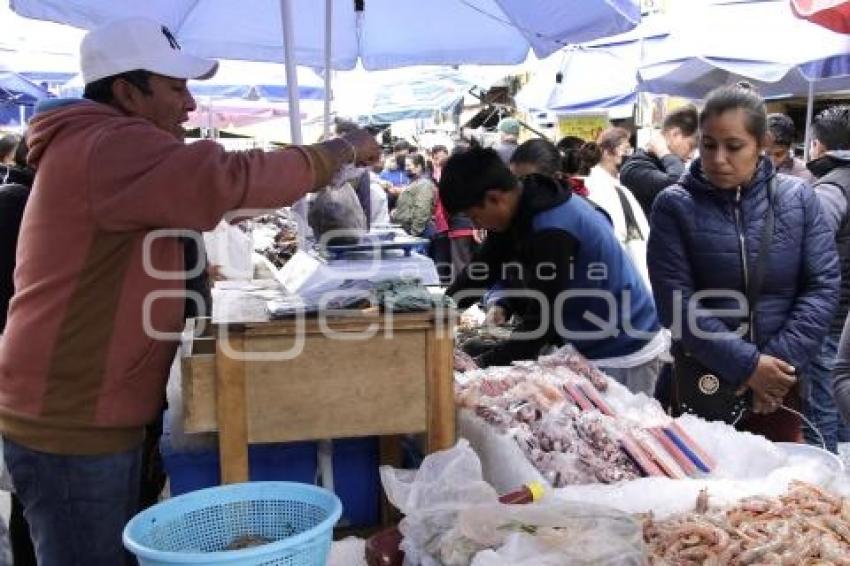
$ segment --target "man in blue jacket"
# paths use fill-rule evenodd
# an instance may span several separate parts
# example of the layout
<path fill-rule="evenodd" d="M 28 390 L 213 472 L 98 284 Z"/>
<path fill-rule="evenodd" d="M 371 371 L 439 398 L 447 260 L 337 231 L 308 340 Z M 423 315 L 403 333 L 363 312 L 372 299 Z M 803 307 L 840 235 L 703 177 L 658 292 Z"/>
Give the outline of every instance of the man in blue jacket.
<path fill-rule="evenodd" d="M 497 281 L 512 277 L 527 295 L 526 308 L 511 340 L 478 358 L 479 365 L 505 365 L 515 360 L 535 359 L 544 345 L 570 343 L 580 352 L 630 388 L 651 392 L 656 375 L 643 375 L 657 368 L 655 349 L 663 342 L 651 294 L 626 255 L 605 218 L 583 199 L 574 197 L 569 189 L 546 175 L 530 175 L 518 180 L 503 163 L 498 153 L 491 149 L 474 148 L 451 157 L 443 171 L 440 183 L 440 198 L 449 213 L 464 212 L 479 227 L 489 231 L 487 240 L 468 266 L 447 292 L 463 307 L 479 299 L 485 290 Z"/>

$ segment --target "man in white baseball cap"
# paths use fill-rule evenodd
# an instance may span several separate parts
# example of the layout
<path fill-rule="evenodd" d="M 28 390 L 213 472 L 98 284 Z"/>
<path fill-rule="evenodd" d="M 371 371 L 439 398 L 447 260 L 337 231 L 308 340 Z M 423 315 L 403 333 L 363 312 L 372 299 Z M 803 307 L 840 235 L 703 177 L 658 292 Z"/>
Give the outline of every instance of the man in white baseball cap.
<path fill-rule="evenodd" d="M 218 64 L 183 52 L 173 34 L 159 23 L 136 18 L 111 23 L 86 35 L 81 47 L 86 100 L 54 100 L 39 108 L 29 127 L 29 161 L 38 171 L 19 237 L 14 293 L 0 349 L 0 429 L 6 461 L 29 524 L 39 565 L 117 565 L 132 561 L 121 545 L 122 528 L 137 509 L 144 427 L 160 414 L 165 384 L 183 323 L 186 277 L 183 243 L 172 230 L 211 231 L 229 210 L 277 209 L 324 185 L 349 161 L 365 164 L 378 160 L 381 150 L 371 135 L 360 129 L 323 143 L 271 151 L 229 152 L 211 140 L 184 145 L 182 125 L 195 104 L 186 79 L 211 77 Z"/>
<path fill-rule="evenodd" d="M 135 17 L 119 20 L 101 28 L 92 31 L 86 35 L 81 44 L 81 68 L 84 81 L 87 84 L 118 74 L 139 69 L 178 79 L 208 79 L 214 75 L 218 67 L 218 61 L 197 57 L 184 52 L 171 31 L 166 26 L 145 18 Z"/>

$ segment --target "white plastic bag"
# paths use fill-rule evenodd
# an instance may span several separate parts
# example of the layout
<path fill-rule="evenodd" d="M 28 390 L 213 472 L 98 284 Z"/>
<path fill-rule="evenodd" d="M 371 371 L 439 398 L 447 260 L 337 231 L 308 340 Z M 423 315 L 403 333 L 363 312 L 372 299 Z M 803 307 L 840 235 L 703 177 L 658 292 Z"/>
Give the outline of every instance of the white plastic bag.
<path fill-rule="evenodd" d="M 203 234 L 209 264 L 218 266 L 220 274 L 228 280 L 253 280 L 253 262 L 252 255 L 253 243 L 250 235 L 244 232 L 237 226 L 222 221 L 211 231 Z"/>

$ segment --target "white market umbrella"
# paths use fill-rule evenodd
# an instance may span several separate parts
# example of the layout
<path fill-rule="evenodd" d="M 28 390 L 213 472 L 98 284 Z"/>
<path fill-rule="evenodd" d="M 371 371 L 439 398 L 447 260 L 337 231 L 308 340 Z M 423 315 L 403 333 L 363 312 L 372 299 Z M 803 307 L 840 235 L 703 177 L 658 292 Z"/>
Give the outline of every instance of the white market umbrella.
<path fill-rule="evenodd" d="M 795 16 L 787 0 L 744 1 L 691 6 L 688 16 L 678 21 L 677 29 L 671 34 L 668 48 L 657 57 L 646 61 L 639 71 L 640 90 L 649 92 L 676 95 L 694 99 L 703 98 L 712 88 L 744 79 L 753 83 L 763 97 L 776 98 L 798 95 L 808 97 L 806 134 L 809 135 L 815 91 L 850 90 L 850 36 L 834 32 Z"/>
<path fill-rule="evenodd" d="M 0 21 L 2 25 L 0 35 L 0 67 L 14 71 L 37 83 L 46 82 L 59 85 L 79 73 L 79 60 L 78 47 L 84 31 L 67 26 L 49 22 L 33 20 L 17 15 L 8 7 L 8 3 L 2 2 L 0 6 Z"/>
<path fill-rule="evenodd" d="M 402 2 L 395 0 L 364 0 L 362 11 L 356 11 L 355 0 L 333 0 L 332 35 L 332 68 L 351 70 L 359 59 L 368 71 L 414 65 L 515 64 L 524 60 L 531 48 L 538 57 L 544 57 L 569 43 L 578 43 L 627 31 L 640 21 L 639 0 L 432 0 L 426 3 Z M 63 23 L 80 28 L 91 29 L 113 19 L 129 16 L 145 16 L 160 21 L 171 29 L 184 49 L 198 55 L 221 58 L 280 62 L 283 58 L 283 39 L 280 0 L 148 0 L 141 2 L 106 0 L 10 0 L 11 9 L 23 16 Z M 296 32 L 293 44 L 295 62 L 305 66 L 324 67 L 325 4 L 316 0 L 291 0 L 292 26 Z"/>
<path fill-rule="evenodd" d="M 644 59 L 663 48 L 671 30 L 670 18 L 663 14 L 653 14 L 644 18 L 636 28 L 626 33 L 583 44 L 569 46 L 536 63 L 531 69 L 532 78 L 516 96 L 517 105 L 532 111 L 547 110 L 562 114 L 578 114 L 634 105 L 637 97 L 637 71 Z"/>
<path fill-rule="evenodd" d="M 288 85 L 296 85 L 295 64 L 324 68 L 351 69 L 359 59 L 365 69 L 383 69 L 422 64 L 515 64 L 524 61 L 530 49 L 542 58 L 568 43 L 585 41 L 626 31 L 640 22 L 640 0 L 600 0 L 590 3 L 586 0 L 432 0 L 426 4 L 389 0 L 328 0 L 324 3 L 313 0 L 247 0 L 240 2 L 228 0 L 148 0 L 144 2 L 117 2 L 113 0 L 10 0 L 10 7 L 20 15 L 90 29 L 117 18 L 142 15 L 167 24 L 185 50 L 201 56 L 260 61 L 286 61 Z M 299 120 L 291 120 L 293 142 L 302 142 Z M 299 115 L 298 100 L 291 89 L 290 112 Z M 330 90 L 328 71 L 326 89 Z"/>

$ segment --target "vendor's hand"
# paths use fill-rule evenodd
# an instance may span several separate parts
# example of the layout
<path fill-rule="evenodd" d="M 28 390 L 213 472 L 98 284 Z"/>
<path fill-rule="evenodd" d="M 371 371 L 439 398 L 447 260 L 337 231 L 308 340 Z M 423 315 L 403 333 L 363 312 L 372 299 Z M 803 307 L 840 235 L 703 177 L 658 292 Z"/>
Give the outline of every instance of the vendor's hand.
<path fill-rule="evenodd" d="M 214 281 L 221 281 L 226 279 L 226 276 L 224 275 L 222 266 L 217 264 L 209 264 L 207 268 L 207 274 L 210 279 Z"/>
<path fill-rule="evenodd" d="M 769 355 L 761 354 L 756 369 L 746 382 L 747 387 L 753 390 L 755 397 L 761 397 L 766 400 L 771 399 L 782 400 L 797 380 L 794 367 L 780 359 Z"/>
<path fill-rule="evenodd" d="M 356 153 L 356 166 L 366 166 L 378 163 L 381 158 L 382 154 L 381 148 L 376 141 L 373 135 L 363 129 L 359 129 L 348 132 L 341 137 L 351 144 L 354 148 Z"/>
<path fill-rule="evenodd" d="M 403 192 L 404 188 L 404 187 L 399 186 L 391 185 L 386 189 L 386 192 L 390 195 L 397 197 L 398 196 Z"/>
<path fill-rule="evenodd" d="M 651 138 L 646 148 L 648 153 L 655 155 L 659 159 L 671 153 L 671 152 L 663 135 L 659 133 Z"/>
<path fill-rule="evenodd" d="M 507 323 L 507 310 L 500 305 L 494 304 L 488 308 L 485 318 L 485 326 L 501 326 Z"/>

